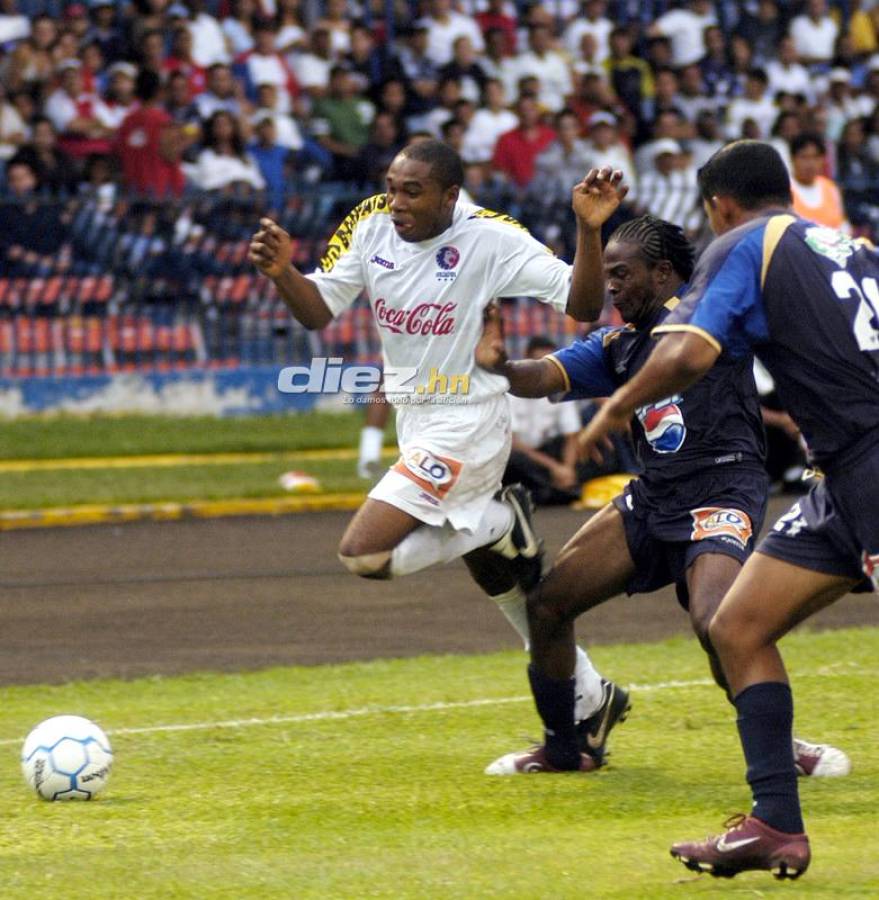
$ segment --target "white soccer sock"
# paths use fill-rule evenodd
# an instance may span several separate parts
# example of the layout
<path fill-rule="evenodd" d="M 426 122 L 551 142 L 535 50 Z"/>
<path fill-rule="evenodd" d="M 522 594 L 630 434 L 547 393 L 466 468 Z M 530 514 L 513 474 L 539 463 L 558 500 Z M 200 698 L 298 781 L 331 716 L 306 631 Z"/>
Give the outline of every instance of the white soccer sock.
<path fill-rule="evenodd" d="M 600 706 L 603 698 L 602 679 L 594 667 L 586 651 L 577 645 L 575 673 L 576 686 L 575 691 L 576 700 L 575 705 L 575 721 L 578 722 L 591 716 Z"/>
<path fill-rule="evenodd" d="M 492 500 L 476 529 L 472 532 L 456 530 L 448 522 L 440 527 L 424 525 L 411 532 L 391 553 L 391 573 L 395 576 L 410 574 L 437 563 L 446 563 L 478 548 L 494 543 L 511 528 L 513 513 L 509 506 Z"/>
<path fill-rule="evenodd" d="M 521 637 L 526 651 L 529 649 L 529 630 L 526 605 L 527 599 L 523 590 L 517 585 L 510 590 L 501 594 L 490 597 L 496 603 L 501 612 Z"/>
<path fill-rule="evenodd" d="M 367 466 L 380 460 L 383 443 L 383 429 L 373 426 L 365 426 L 361 429 L 359 448 L 358 471 L 361 474 Z"/>

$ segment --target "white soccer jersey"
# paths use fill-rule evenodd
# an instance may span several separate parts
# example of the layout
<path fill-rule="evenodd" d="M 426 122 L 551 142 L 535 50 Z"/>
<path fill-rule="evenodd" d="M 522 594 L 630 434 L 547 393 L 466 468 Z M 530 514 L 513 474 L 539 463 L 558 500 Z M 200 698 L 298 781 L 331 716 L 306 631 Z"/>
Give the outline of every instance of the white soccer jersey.
<path fill-rule="evenodd" d="M 519 296 L 535 297 L 564 312 L 570 284 L 571 267 L 557 258 L 511 217 L 458 201 L 450 227 L 437 237 L 418 243 L 405 242 L 395 232 L 384 193 L 364 200 L 349 214 L 330 241 L 320 268 L 308 277 L 314 281 L 331 312 L 338 316 L 365 290 L 370 302 L 381 337 L 385 365 L 395 369 L 415 367 L 417 373 L 409 384 L 426 388 L 414 397 L 407 391 L 387 396 L 397 406 L 415 401 L 444 404 L 451 402 L 479 403 L 505 393 L 509 386 L 506 379 L 489 373 L 474 364 L 474 350 L 483 330 L 483 310 L 493 298 Z M 430 383 L 432 373 L 447 378 L 469 386 L 466 396 L 443 393 L 441 380 Z"/>

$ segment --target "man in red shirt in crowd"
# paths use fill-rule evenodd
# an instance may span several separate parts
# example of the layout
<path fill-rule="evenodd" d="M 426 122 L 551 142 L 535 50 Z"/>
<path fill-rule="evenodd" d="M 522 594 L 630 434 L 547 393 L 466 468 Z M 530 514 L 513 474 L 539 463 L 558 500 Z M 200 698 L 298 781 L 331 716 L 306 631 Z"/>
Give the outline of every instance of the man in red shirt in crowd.
<path fill-rule="evenodd" d="M 556 138 L 555 130 L 542 123 L 540 107 L 532 96 L 521 96 L 516 105 L 516 111 L 519 117 L 518 127 L 500 136 L 496 145 L 492 162 L 492 167 L 506 175 L 520 188 L 527 186 L 534 177 L 536 157 Z"/>
<path fill-rule="evenodd" d="M 179 161 L 185 149 L 199 137 L 197 127 L 190 133 L 174 123 L 169 113 L 162 108 L 159 101 L 161 86 L 160 77 L 154 72 L 145 69 L 137 75 L 136 95 L 141 104 L 123 120 L 117 135 L 116 152 L 120 159 L 124 181 L 127 187 L 141 194 L 162 197 L 169 195 L 180 196 L 184 187 L 184 175 Z"/>

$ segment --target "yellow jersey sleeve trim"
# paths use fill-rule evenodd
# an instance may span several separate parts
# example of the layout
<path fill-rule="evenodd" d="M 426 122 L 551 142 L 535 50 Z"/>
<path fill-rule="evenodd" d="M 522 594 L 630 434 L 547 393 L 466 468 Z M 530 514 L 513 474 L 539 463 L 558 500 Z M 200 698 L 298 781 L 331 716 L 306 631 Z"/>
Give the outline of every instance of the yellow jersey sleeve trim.
<path fill-rule="evenodd" d="M 669 310 L 673 310 L 679 305 L 681 301 L 678 296 L 672 296 L 663 304 L 664 308 Z"/>
<path fill-rule="evenodd" d="M 651 336 L 659 334 L 677 332 L 692 333 L 701 337 L 711 345 L 718 353 L 722 353 L 722 346 L 713 335 L 697 326 L 689 324 L 672 324 L 668 325 L 660 325 L 651 330 Z"/>
<path fill-rule="evenodd" d="M 543 358 L 548 360 L 556 366 L 563 376 L 565 387 L 565 393 L 570 392 L 571 388 L 570 380 L 567 371 L 561 362 L 556 358 L 554 354 L 549 354 Z"/>
<path fill-rule="evenodd" d="M 796 221 L 795 217 L 786 214 L 771 217 L 766 226 L 764 234 L 762 264 L 760 279 L 761 290 L 764 285 L 770 263 L 777 246 L 788 227 Z"/>
<path fill-rule="evenodd" d="M 320 262 L 320 268 L 324 273 L 328 273 L 332 270 L 339 258 L 349 251 L 352 243 L 355 229 L 359 223 L 376 214 L 388 214 L 389 210 L 386 194 L 377 194 L 363 200 L 350 212 L 339 226 L 328 242 L 326 250 Z"/>

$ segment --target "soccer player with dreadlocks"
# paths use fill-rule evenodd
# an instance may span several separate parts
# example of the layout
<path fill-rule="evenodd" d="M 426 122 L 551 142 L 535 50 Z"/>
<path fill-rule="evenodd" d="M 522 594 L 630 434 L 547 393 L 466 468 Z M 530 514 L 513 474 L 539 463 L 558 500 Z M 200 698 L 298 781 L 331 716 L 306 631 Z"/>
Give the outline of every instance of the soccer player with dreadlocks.
<path fill-rule="evenodd" d="M 529 593 L 527 610 L 531 642 L 529 679 L 537 708 L 545 727 L 545 743 L 528 751 L 506 754 L 486 768 L 488 775 L 582 770 L 580 749 L 588 751 L 597 766 L 602 765 L 608 732 L 626 713 L 629 701 L 623 689 L 607 683 L 614 696 L 602 706 L 603 721 L 589 721 L 589 733 L 579 734 L 574 715 L 575 618 L 619 593 L 650 592 L 673 582 L 720 687 L 730 692 L 707 635 L 709 622 L 752 548 L 766 511 L 768 480 L 763 464 L 765 438 L 750 357 L 720 362 L 702 381 L 682 393 L 638 409 L 632 421 L 632 435 L 645 472 L 584 525 L 562 549 L 550 573 Z M 507 361 L 497 308 L 489 314 L 476 358 L 479 364 L 509 379 L 513 395 L 528 397 L 560 396 L 566 399 L 606 397 L 641 370 L 652 349 L 651 333 L 675 308 L 694 267 L 693 250 L 680 228 L 656 217 L 644 216 L 618 227 L 594 265 L 603 268 L 607 291 L 626 326 L 602 328 L 569 347 L 539 360 Z M 840 749 L 793 740 L 799 773 L 813 776 L 847 774 L 850 761 Z M 596 219 L 606 221 L 616 208 L 605 195 Z"/>

